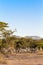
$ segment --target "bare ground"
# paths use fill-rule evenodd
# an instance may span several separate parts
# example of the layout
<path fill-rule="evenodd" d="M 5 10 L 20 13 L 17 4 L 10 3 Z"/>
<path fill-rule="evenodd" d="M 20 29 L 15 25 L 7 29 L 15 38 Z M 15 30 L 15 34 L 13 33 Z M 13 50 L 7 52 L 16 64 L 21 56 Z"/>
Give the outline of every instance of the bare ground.
<path fill-rule="evenodd" d="M 30 53 L 32 54 L 28 53 L 15 53 L 13 54 L 7 58 L 3 59 L 6 61 L 3 62 L 7 62 L 2 64 L 0 62 L 0 65 L 43 65 L 43 54 L 41 53 L 42 54 L 36 53 Z"/>

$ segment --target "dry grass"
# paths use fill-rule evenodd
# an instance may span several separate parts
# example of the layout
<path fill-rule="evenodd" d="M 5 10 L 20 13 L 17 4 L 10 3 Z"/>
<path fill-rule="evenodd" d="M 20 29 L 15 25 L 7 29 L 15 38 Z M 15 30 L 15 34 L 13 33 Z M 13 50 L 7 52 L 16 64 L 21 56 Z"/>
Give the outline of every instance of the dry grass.
<path fill-rule="evenodd" d="M 37 55 L 43 55 L 43 51 L 39 51 L 38 50 Z"/>
<path fill-rule="evenodd" d="M 39 52 L 37 53 L 16 53 L 18 54 L 15 53 L 11 56 L 8 58 L 3 59 L 5 58 L 1 56 L 3 56 L 4 55 L 0 55 L 0 64 L 3 63 L 1 64 L 13 65 L 43 65 L 43 55 L 37 55 L 40 54 Z M 41 53 L 42 53 L 42 52 L 41 51 Z M 41 58 L 41 56 L 42 56 L 42 57 Z"/>
<path fill-rule="evenodd" d="M 41 57 L 36 55 L 38 54 L 30 53 L 20 53 L 16 54 L 15 52 L 13 59 L 9 58 L 11 59 L 7 59 L 7 64 L 10 65 L 43 65 L 43 58 L 38 58 Z"/>
<path fill-rule="evenodd" d="M 0 54 L 0 64 L 6 64 L 6 62 L 3 54 L 1 52 Z"/>

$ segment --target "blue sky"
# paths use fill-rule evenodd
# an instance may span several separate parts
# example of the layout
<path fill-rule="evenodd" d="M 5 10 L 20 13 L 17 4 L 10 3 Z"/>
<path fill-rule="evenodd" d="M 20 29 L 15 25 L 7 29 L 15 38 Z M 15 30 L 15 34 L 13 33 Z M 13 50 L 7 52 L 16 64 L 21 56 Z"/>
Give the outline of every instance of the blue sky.
<path fill-rule="evenodd" d="M 16 27 L 17 31 L 18 32 L 15 32 L 16 35 L 21 36 L 39 36 L 43 37 L 43 0 L 0 0 L 0 21 L 3 21 L 8 22 L 9 25 L 11 29 L 15 29 Z"/>

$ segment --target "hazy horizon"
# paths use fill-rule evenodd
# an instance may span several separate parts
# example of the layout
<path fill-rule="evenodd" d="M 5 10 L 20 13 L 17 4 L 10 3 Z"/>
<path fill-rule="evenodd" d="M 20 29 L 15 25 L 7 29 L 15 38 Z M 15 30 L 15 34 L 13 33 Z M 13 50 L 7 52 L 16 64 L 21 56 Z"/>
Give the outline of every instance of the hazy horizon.
<path fill-rule="evenodd" d="M 38 36 L 43 37 L 43 0 L 0 0 L 0 21 L 8 22 L 8 23 L 10 27 L 10 29 L 15 29 L 16 27 L 17 30 L 18 31 L 14 33 L 18 36 Z"/>

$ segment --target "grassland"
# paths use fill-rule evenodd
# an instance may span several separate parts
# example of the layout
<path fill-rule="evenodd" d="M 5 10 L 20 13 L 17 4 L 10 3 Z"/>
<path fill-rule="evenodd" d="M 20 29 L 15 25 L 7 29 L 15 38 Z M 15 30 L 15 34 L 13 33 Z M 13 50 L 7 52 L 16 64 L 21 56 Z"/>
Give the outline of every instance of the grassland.
<path fill-rule="evenodd" d="M 0 54 L 0 65 L 43 65 L 43 51 L 36 53 L 15 53 L 7 57 L 3 56 L 5 55 Z"/>

